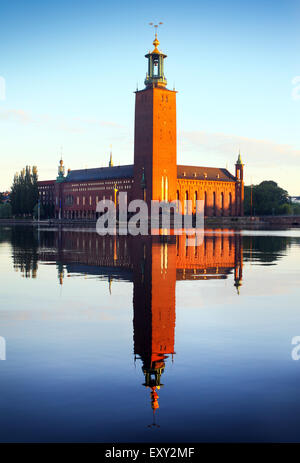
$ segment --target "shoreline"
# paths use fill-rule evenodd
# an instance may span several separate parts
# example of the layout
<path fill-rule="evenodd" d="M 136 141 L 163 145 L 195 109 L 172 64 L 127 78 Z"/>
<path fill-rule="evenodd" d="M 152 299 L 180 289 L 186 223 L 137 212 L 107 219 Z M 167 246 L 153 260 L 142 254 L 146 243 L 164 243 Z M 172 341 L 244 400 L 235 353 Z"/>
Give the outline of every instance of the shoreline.
<path fill-rule="evenodd" d="M 294 227 L 300 227 L 300 216 L 257 216 L 253 217 L 247 216 L 242 217 L 206 217 L 204 220 L 205 227 L 218 227 L 243 228 L 247 227 L 255 228 L 259 228 L 267 226 Z M 36 226 L 67 226 L 65 225 L 74 226 L 79 226 L 83 228 L 92 227 L 96 226 L 96 220 L 82 220 L 50 219 L 37 221 L 32 219 L 0 219 L 0 226 L 5 225 Z"/>

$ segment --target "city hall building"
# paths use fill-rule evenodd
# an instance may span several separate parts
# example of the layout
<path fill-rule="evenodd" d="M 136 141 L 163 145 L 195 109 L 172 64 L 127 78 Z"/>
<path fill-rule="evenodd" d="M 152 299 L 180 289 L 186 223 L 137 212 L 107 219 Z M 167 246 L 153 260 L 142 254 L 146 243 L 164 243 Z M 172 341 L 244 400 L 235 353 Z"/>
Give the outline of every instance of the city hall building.
<path fill-rule="evenodd" d="M 167 81 L 164 74 L 164 61 L 167 56 L 158 50 L 159 42 L 155 33 L 154 49 L 146 55 L 148 63 L 144 89 L 135 92 L 134 164 L 114 167 L 111 154 L 108 167 L 65 171 L 63 160 L 60 161 L 57 180 L 39 182 L 40 201 L 43 206 L 52 206 L 55 218 L 68 219 L 97 219 L 96 206 L 99 201 L 110 198 L 118 206 L 118 194 L 125 191 L 129 202 L 135 199 L 145 200 L 150 211 L 151 199 L 166 202 L 180 200 L 182 214 L 194 214 L 196 210 L 196 200 L 204 200 L 204 216 L 242 216 L 244 195 L 243 166 L 240 154 L 235 165 L 235 176 L 224 168 L 181 165 L 177 165 L 176 97 L 177 91 L 166 89 Z M 190 201 L 187 207 L 186 199 Z"/>

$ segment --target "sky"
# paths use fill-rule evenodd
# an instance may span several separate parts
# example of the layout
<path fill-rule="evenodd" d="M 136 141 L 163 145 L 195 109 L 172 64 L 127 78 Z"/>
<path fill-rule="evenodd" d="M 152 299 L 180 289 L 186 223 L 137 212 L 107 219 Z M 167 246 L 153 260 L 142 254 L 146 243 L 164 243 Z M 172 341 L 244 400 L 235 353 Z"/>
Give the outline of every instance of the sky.
<path fill-rule="evenodd" d="M 150 3 L 137 1 L 103 0 L 0 1 L 0 192 L 9 189 L 15 172 L 27 165 L 37 165 L 40 180 L 55 179 L 61 152 L 67 169 L 108 166 L 111 144 L 115 165 L 133 163 L 134 108 L 134 90 L 143 88 L 147 64 L 144 54 L 151 50 L 154 33 L 148 22 L 164 22 L 158 32 L 161 50 L 168 55 L 164 66 L 169 89 L 177 89 L 178 164 L 226 167 L 232 172 L 240 149 L 245 167 L 245 184 L 257 184 L 264 180 L 274 180 L 292 195 L 300 195 L 300 31 L 300 2 L 293 0 L 253 0 L 169 1 Z"/>

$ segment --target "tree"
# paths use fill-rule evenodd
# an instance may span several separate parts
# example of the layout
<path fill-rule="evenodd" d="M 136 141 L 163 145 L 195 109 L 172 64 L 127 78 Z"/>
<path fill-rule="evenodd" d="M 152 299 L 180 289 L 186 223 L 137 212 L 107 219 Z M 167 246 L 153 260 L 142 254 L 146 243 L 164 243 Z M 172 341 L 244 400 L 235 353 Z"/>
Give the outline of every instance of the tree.
<path fill-rule="evenodd" d="M 300 204 L 292 204 L 293 214 L 294 215 L 300 215 Z"/>
<path fill-rule="evenodd" d="M 13 180 L 13 184 L 11 190 L 11 202 L 12 206 L 13 214 L 18 215 L 32 215 L 34 207 L 37 204 L 39 196 L 38 189 L 38 183 L 37 171 L 36 167 L 31 168 L 27 165 L 20 173 L 16 173 Z"/>
<path fill-rule="evenodd" d="M 256 215 L 271 215 L 273 214 L 278 215 L 293 214 L 293 208 L 290 201 L 289 196 L 287 191 L 279 187 L 277 183 L 273 181 L 262 181 L 259 185 L 249 186 L 245 186 L 245 199 L 244 203 L 245 211 L 246 216 L 251 214 L 251 187 L 252 189 L 252 213 Z"/>
<path fill-rule="evenodd" d="M 0 218 L 5 218 L 5 219 L 13 217 L 12 216 L 12 209 L 11 204 L 7 203 L 5 204 L 0 204 Z"/>

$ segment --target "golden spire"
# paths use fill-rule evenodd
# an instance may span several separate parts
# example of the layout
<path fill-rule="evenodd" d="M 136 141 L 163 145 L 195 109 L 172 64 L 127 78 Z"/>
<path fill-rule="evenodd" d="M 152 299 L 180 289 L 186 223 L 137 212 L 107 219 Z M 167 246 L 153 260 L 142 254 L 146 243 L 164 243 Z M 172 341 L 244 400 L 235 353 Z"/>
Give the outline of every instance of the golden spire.
<path fill-rule="evenodd" d="M 155 37 L 153 43 L 154 47 L 155 47 L 153 51 L 152 50 L 152 54 L 155 53 L 160 54 L 160 52 L 157 47 L 160 43 L 157 37 L 157 28 L 164 23 L 160 22 L 157 24 L 155 24 L 151 22 L 152 23 L 149 23 L 150 26 L 154 26 L 155 30 Z"/>
<path fill-rule="evenodd" d="M 151 52 L 154 53 L 160 53 L 160 52 L 157 47 L 158 47 L 158 46 L 160 43 L 157 37 L 157 32 L 155 32 L 155 38 L 153 42 L 154 47 L 155 47 L 153 51 Z"/>

